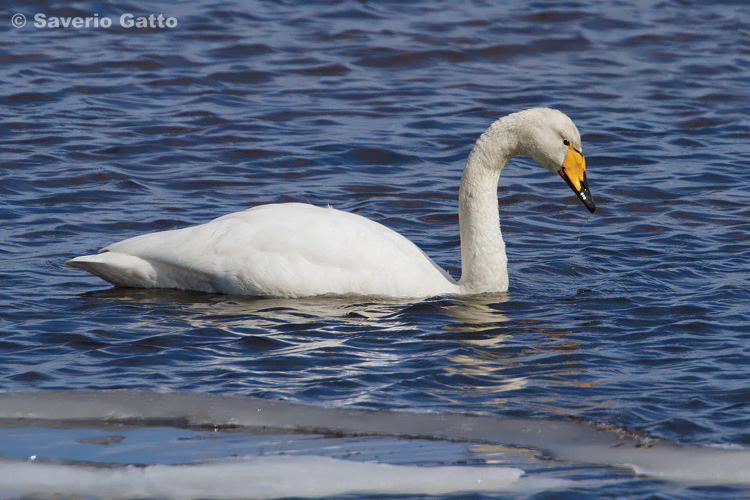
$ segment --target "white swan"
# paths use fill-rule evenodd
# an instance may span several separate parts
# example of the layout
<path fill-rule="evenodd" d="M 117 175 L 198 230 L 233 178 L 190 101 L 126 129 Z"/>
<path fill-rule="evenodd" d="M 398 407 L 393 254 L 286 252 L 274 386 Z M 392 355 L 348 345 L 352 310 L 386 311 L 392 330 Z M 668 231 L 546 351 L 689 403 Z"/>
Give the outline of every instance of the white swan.
<path fill-rule="evenodd" d="M 499 222 L 497 194 L 498 178 L 507 161 L 517 155 L 528 156 L 550 171 L 561 175 L 592 214 L 595 208 L 588 188 L 579 132 L 571 120 L 562 112 L 546 108 L 535 108 L 505 116 L 493 123 L 478 139 L 466 162 L 459 190 L 459 211 L 462 275 L 458 283 L 409 240 L 383 225 L 351 213 L 299 203 L 265 205 L 223 216 L 203 225 L 143 235 L 104 247 L 99 254 L 77 257 L 66 262 L 70 266 L 83 269 L 115 285 L 150 288 L 175 288 L 217 293 L 283 297 L 299 297 L 321 295 L 357 295 L 402 298 L 416 298 L 450 294 L 471 294 L 506 291 L 508 286 L 507 260 Z"/>

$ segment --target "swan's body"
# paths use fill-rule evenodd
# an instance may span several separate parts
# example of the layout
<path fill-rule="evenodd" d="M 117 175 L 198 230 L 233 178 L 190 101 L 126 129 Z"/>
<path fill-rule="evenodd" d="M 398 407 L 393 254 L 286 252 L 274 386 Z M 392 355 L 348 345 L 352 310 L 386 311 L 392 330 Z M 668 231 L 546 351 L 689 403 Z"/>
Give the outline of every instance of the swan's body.
<path fill-rule="evenodd" d="M 387 227 L 355 214 L 298 203 L 264 205 L 221 217 L 203 225 L 143 235 L 105 247 L 96 255 L 78 257 L 66 262 L 70 266 L 84 269 L 115 285 L 148 288 L 173 288 L 232 294 L 285 297 L 299 297 L 330 294 L 412 298 L 452 294 L 468 294 L 506 291 L 508 286 L 507 261 L 499 221 L 497 194 L 498 176 L 509 159 L 517 155 L 529 156 L 551 171 L 560 174 L 593 213 L 594 207 L 587 186 L 579 133 L 570 119 L 559 111 L 543 108 L 536 108 L 507 116 L 497 121 L 479 138 L 466 163 L 459 191 L 459 217 L 461 244 L 462 277 L 458 283 L 410 241 Z"/>
<path fill-rule="evenodd" d="M 458 285 L 411 241 L 382 225 L 356 214 L 300 203 L 265 205 L 226 215 L 205 224 L 176 230 L 147 234 L 110 245 L 97 255 L 83 257 L 86 269 L 112 283 L 136 287 L 173 288 L 232 294 L 301 297 L 335 293 L 342 290 L 354 295 L 383 295 L 385 290 L 392 290 L 388 295 L 410 297 L 458 293 Z M 74 258 L 70 265 L 81 265 Z"/>

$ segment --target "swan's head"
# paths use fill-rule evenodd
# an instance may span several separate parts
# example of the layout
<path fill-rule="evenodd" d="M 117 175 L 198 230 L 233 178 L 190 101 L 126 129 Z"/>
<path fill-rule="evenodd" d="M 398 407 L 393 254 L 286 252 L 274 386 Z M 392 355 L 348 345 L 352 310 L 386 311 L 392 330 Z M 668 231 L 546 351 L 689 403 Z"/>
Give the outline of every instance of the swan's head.
<path fill-rule="evenodd" d="M 557 110 L 546 108 L 534 108 L 517 114 L 524 124 L 526 135 L 523 142 L 526 147 L 520 154 L 530 157 L 548 170 L 561 176 L 584 204 L 592 214 L 595 210 L 595 206 L 588 187 L 585 168 L 585 160 L 582 153 L 581 139 L 578 129 L 568 116 Z"/>

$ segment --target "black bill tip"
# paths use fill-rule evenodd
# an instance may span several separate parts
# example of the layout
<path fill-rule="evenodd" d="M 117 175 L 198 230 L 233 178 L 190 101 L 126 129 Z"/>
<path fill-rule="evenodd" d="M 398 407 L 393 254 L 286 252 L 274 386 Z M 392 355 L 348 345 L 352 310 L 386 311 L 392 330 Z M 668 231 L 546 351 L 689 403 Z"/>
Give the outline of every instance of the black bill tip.
<path fill-rule="evenodd" d="M 583 173 L 583 178 L 580 183 L 580 189 L 577 188 L 568 177 L 561 172 L 561 176 L 571 188 L 587 209 L 593 214 L 596 210 L 594 202 L 589 189 L 585 170 Z"/>

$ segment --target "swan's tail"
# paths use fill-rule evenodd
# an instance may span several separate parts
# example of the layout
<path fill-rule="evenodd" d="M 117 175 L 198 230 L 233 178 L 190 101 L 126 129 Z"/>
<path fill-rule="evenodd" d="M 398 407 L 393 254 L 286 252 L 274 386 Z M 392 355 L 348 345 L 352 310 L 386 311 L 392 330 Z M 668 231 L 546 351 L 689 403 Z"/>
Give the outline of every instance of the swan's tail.
<path fill-rule="evenodd" d="M 103 279 L 108 282 L 118 286 L 149 288 L 156 286 L 157 276 L 156 271 L 150 262 L 138 257 L 122 253 L 106 251 L 102 253 L 77 257 L 64 263 L 69 266 L 82 269 Z"/>

